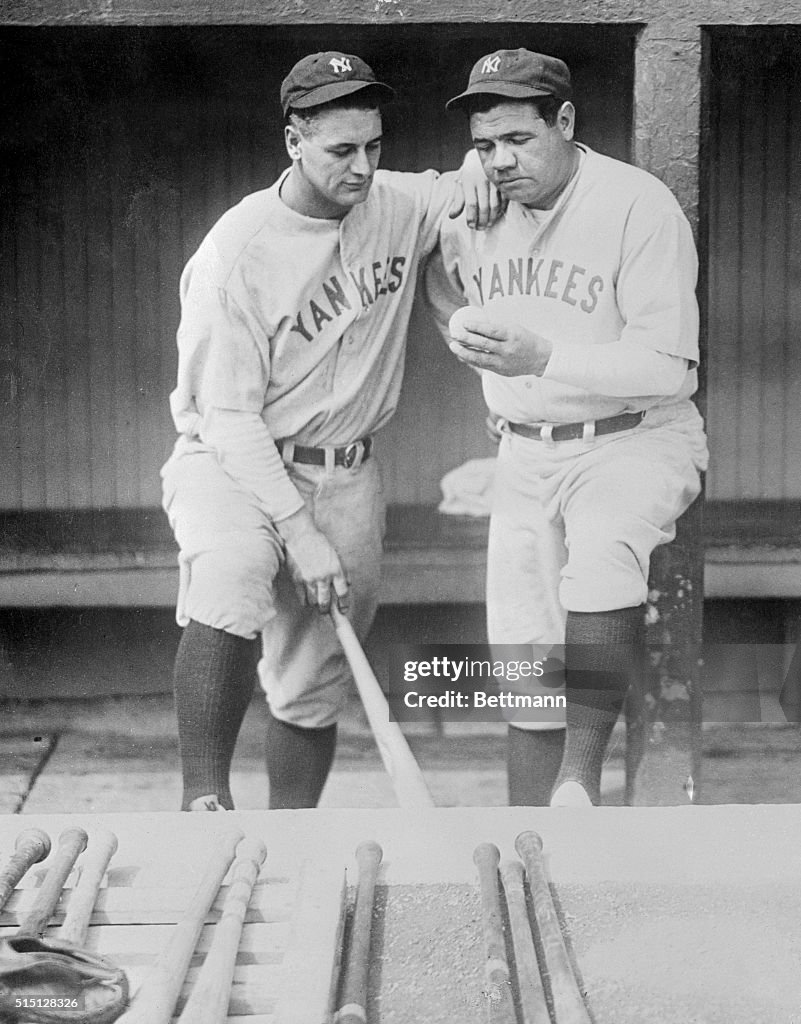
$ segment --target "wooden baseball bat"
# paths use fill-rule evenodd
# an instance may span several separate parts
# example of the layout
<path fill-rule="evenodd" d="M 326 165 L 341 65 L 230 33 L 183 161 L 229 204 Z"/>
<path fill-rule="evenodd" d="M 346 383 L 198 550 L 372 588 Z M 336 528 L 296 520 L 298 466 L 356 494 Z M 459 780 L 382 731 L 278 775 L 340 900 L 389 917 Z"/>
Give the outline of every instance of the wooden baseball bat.
<path fill-rule="evenodd" d="M 507 957 L 498 880 L 499 850 L 493 843 L 482 843 L 474 849 L 473 859 L 479 871 L 483 928 L 486 956 L 485 969 L 485 995 L 489 1002 L 488 1017 L 495 1024 L 516 1024 L 515 1010 L 512 995 L 510 974 Z"/>
<path fill-rule="evenodd" d="M 119 1018 L 120 1024 L 170 1024 L 197 942 L 211 907 L 235 855 L 237 845 L 244 837 L 242 831 L 231 831 L 218 836 L 203 876 L 184 916 L 176 925 L 168 942 L 140 987 L 134 995 L 129 1009 Z"/>
<path fill-rule="evenodd" d="M 228 1010 L 235 967 L 245 916 L 261 867 L 267 855 L 266 845 L 260 840 L 244 839 L 237 847 L 231 883 L 225 899 L 220 919 L 215 926 L 211 945 L 190 995 L 180 1016 L 178 1024 L 225 1024 L 228 1018 Z"/>
<path fill-rule="evenodd" d="M 76 886 L 71 891 L 64 920 L 56 935 L 58 940 L 80 947 L 85 946 L 91 917 L 100 887 L 108 865 L 119 845 L 115 833 L 105 829 L 92 832 Z"/>
<path fill-rule="evenodd" d="M 383 854 L 381 846 L 376 841 L 367 841 L 360 844 L 356 851 L 358 870 L 358 885 L 346 967 L 341 990 L 340 1006 L 334 1017 L 335 1024 L 365 1024 L 372 924 L 375 889 L 379 868 Z"/>
<path fill-rule="evenodd" d="M 543 845 L 541 837 L 535 831 L 526 831 L 519 834 L 515 841 L 515 849 L 523 861 L 528 879 L 534 913 L 539 933 L 557 1021 L 561 1024 L 592 1024 L 569 958 L 545 872 L 542 851 Z"/>
<path fill-rule="evenodd" d="M 81 828 L 72 826 L 63 830 L 59 836 L 57 851 L 31 908 L 25 916 L 15 937 L 19 938 L 28 937 L 41 939 L 60 899 L 64 884 L 78 857 L 86 847 L 88 840 L 87 832 Z"/>
<path fill-rule="evenodd" d="M 49 854 L 51 850 L 51 840 L 47 833 L 38 828 L 29 828 L 21 831 L 16 837 L 14 852 L 0 871 L 0 911 L 4 907 L 17 884 L 32 866 L 44 860 Z"/>
<path fill-rule="evenodd" d="M 388 703 L 348 619 L 338 608 L 334 598 L 331 608 L 331 617 L 340 642 L 349 664 L 385 768 L 391 779 L 400 806 L 406 808 L 434 807 L 434 802 L 419 767 L 397 722 L 390 720 Z"/>
<path fill-rule="evenodd" d="M 0 1016 L 10 1021 L 27 1020 L 24 998 L 57 993 L 54 998 L 80 998 L 82 1004 L 75 1018 L 105 1024 L 118 1018 L 127 1001 L 128 984 L 125 972 L 106 959 L 84 948 L 94 903 L 109 860 L 117 848 L 117 837 L 105 830 L 95 835 L 96 843 L 89 842 L 89 850 L 78 881 L 70 893 L 67 914 L 56 938 L 45 941 L 42 936 L 74 863 L 87 844 L 87 834 L 81 829 L 68 829 L 62 833 L 56 858 L 42 886 L 41 895 L 15 936 L 4 941 L 0 955 L 7 977 L 12 978 L 10 994 L 4 991 L 0 1000 Z M 59 1021 L 72 1011 L 40 1006 L 35 1019 L 45 1021 Z"/>
<path fill-rule="evenodd" d="M 522 1020 L 520 1024 L 550 1024 L 551 1018 L 539 968 L 525 900 L 523 866 L 519 860 L 507 859 L 501 863 L 500 872 L 505 893 L 514 953 L 514 962 L 518 988 Z"/>

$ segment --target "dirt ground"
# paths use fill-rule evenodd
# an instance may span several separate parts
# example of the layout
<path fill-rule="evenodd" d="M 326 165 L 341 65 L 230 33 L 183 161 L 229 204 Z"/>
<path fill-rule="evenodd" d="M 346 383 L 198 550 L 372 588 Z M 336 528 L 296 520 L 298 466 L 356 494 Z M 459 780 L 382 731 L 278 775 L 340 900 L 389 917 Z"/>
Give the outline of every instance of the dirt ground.
<path fill-rule="evenodd" d="M 0 735 L 4 756 L 0 761 L 0 812 L 97 812 L 177 809 L 180 796 L 179 763 L 172 698 L 162 695 L 55 701 L 6 701 L 0 704 Z M 797 726 L 777 723 L 706 725 L 700 803 L 801 803 L 801 734 Z M 438 806 L 503 806 L 506 802 L 504 726 L 499 724 L 418 722 L 403 725 Z M 341 726 L 337 757 L 321 805 L 331 807 L 394 807 L 394 795 L 358 701 L 352 700 Z M 236 805 L 243 810 L 267 807 L 264 761 L 264 704 L 257 696 L 247 715 L 234 760 L 233 787 Z M 604 773 L 604 802 L 619 805 L 623 799 L 625 737 L 619 727 L 612 740 Z"/>

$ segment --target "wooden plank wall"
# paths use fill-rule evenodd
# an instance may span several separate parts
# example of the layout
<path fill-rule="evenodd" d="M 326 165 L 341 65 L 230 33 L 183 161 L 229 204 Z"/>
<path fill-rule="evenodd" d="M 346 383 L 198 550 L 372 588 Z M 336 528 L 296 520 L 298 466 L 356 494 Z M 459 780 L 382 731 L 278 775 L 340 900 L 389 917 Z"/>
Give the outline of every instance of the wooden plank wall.
<path fill-rule="evenodd" d="M 778 28 L 769 30 L 716 30 L 711 42 L 709 177 L 710 244 L 709 273 L 708 420 L 712 460 L 707 483 L 707 498 L 784 499 L 801 497 L 801 403 L 797 400 L 801 383 L 801 70 L 798 63 L 800 29 Z"/>
<path fill-rule="evenodd" d="M 595 26 L 452 25 L 448 26 L 366 26 L 22 29 L 0 29 L 6 112 L 0 131 L 0 394 L 0 509 L 138 508 L 159 504 L 158 470 L 174 439 L 166 401 L 174 382 L 178 279 L 183 264 L 213 221 L 244 194 L 270 183 L 285 163 L 277 96 L 280 80 L 297 57 L 316 49 L 337 48 L 362 54 L 399 89 L 401 100 L 387 112 L 384 166 L 410 170 L 457 165 L 468 141 L 465 123 L 443 111 L 444 99 L 460 90 L 475 59 L 496 47 L 524 45 L 562 55 L 574 65 L 582 137 L 590 144 L 625 159 L 630 143 L 633 29 Z M 417 314 L 410 340 L 407 381 L 399 413 L 382 438 L 390 502 L 437 501 L 439 480 L 447 468 L 490 450 L 483 434 L 484 407 L 475 377 L 455 364 L 424 318 Z"/>

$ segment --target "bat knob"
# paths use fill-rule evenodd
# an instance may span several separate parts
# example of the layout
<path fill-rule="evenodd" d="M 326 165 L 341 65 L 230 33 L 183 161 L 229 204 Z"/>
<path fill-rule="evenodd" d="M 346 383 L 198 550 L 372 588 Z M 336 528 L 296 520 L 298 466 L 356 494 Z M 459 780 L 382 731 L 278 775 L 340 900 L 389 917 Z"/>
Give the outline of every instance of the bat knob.
<path fill-rule="evenodd" d="M 543 848 L 543 841 L 539 834 L 532 830 L 519 833 L 515 840 L 515 848 L 519 856 L 524 857 L 530 854 L 535 854 L 541 852 Z"/>
<path fill-rule="evenodd" d="M 497 869 L 500 859 L 500 853 L 498 847 L 491 843 L 481 843 L 475 849 L 473 855 L 473 861 L 478 867 L 487 866 Z"/>
<path fill-rule="evenodd" d="M 62 831 L 59 836 L 58 841 L 59 846 L 62 850 L 69 851 L 69 855 L 75 858 L 86 849 L 88 842 L 88 834 L 84 829 L 77 826 L 69 826 Z"/>
<path fill-rule="evenodd" d="M 48 834 L 44 830 L 37 828 L 28 828 L 19 833 L 15 841 L 15 852 L 25 849 L 32 851 L 38 851 L 32 863 L 38 863 L 46 859 L 51 850 L 51 840 Z"/>
<path fill-rule="evenodd" d="M 355 854 L 357 862 L 360 867 L 364 865 L 375 863 L 376 865 L 381 863 L 383 855 L 383 850 L 379 843 L 373 840 L 368 840 L 360 843 L 357 848 Z"/>

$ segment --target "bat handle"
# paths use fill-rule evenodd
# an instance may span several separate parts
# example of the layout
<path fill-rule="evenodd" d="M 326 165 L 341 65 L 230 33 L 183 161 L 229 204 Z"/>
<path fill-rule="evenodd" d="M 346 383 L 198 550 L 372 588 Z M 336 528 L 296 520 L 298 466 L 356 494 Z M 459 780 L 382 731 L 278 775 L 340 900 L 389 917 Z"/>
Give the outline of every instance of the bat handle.
<path fill-rule="evenodd" d="M 54 860 L 36 897 L 33 906 L 20 925 L 18 936 L 42 937 L 53 914 L 62 892 L 64 884 L 78 857 L 86 847 L 88 840 L 86 831 L 78 827 L 71 826 L 63 830 L 60 834 Z"/>
<path fill-rule="evenodd" d="M 176 1004 L 186 977 L 190 962 L 208 914 L 223 881 L 234 860 L 237 846 L 245 836 L 240 830 L 233 830 L 218 835 L 212 847 L 206 867 L 186 913 L 172 929 L 169 941 L 161 951 L 133 998 L 130 1006 L 119 1020 L 119 1024 L 169 1024 L 173 1017 Z"/>
<path fill-rule="evenodd" d="M 51 840 L 47 833 L 38 828 L 29 828 L 20 832 L 16 838 L 14 853 L 0 872 L 0 911 L 4 907 L 17 884 L 25 874 L 29 868 L 45 859 L 49 855 L 51 848 Z"/>
<path fill-rule="evenodd" d="M 383 855 L 382 847 L 376 841 L 369 840 L 359 844 L 356 850 L 356 859 L 359 873 L 355 908 L 351 931 L 351 937 L 346 970 L 342 985 L 340 1007 L 334 1017 L 335 1024 L 364 1024 L 366 1017 L 367 990 L 369 971 L 369 959 L 375 886 L 379 868 Z"/>
<path fill-rule="evenodd" d="M 85 946 L 90 920 L 99 890 L 108 865 L 117 849 L 118 841 L 113 832 L 103 829 L 91 834 L 86 854 L 82 860 L 80 877 L 77 884 L 71 892 L 64 921 L 58 935 L 64 941 L 80 947 Z"/>
<path fill-rule="evenodd" d="M 492 843 L 481 843 L 474 849 L 473 859 L 479 871 L 483 927 L 486 958 L 484 970 L 486 989 L 494 1003 L 492 1011 L 494 1019 L 501 1023 L 514 1021 L 514 1006 L 512 1000 L 510 974 L 507 957 L 499 887 L 498 867 L 500 860 L 499 849 Z"/>
<path fill-rule="evenodd" d="M 236 961 L 244 920 L 261 867 L 267 856 L 266 846 L 260 839 L 244 838 L 237 847 L 236 859 L 231 870 L 231 882 L 224 902 L 220 919 L 214 927 L 212 942 L 190 995 L 178 1020 L 178 1024 L 224 1024 L 228 1019 L 228 1011 Z"/>
<path fill-rule="evenodd" d="M 569 957 L 546 874 L 542 855 L 543 845 L 541 837 L 535 832 L 527 831 L 518 835 L 515 841 L 515 848 L 525 865 L 534 913 L 546 965 L 551 984 L 551 992 L 556 1015 L 561 1024 L 592 1024 Z"/>

